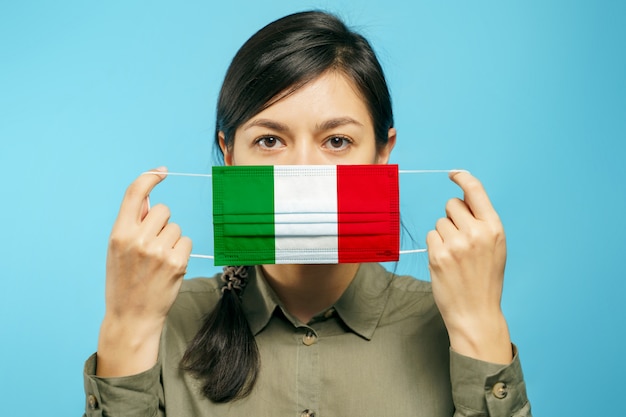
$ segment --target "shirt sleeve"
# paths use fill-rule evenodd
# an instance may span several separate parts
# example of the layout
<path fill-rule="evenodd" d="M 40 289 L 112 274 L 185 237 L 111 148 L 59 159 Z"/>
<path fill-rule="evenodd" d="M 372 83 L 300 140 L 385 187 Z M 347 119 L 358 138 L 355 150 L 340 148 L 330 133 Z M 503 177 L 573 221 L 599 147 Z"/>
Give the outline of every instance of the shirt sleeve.
<path fill-rule="evenodd" d="M 84 373 L 84 385 L 86 400 L 84 417 L 115 417 L 119 416 L 130 417 L 164 417 L 163 403 L 163 392 L 161 381 L 160 363 L 148 370 L 136 375 L 124 377 L 104 378 L 95 376 L 97 358 L 95 353 L 85 362 Z"/>
<path fill-rule="evenodd" d="M 502 417 L 506 416 L 517 417 L 532 417 L 520 361 L 517 349 L 513 346 L 514 358 L 510 365 L 499 365 L 470 358 L 459 354 L 451 350 L 450 366 L 452 386 L 452 392 L 455 409 L 454 417 Z"/>

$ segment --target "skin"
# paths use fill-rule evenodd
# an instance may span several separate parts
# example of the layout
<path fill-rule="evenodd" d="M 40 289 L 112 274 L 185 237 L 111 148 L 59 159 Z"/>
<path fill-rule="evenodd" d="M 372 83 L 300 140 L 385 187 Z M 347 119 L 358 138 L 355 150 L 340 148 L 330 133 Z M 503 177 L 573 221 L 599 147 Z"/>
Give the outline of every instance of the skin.
<path fill-rule="evenodd" d="M 236 130 L 234 144 L 231 148 L 225 146 L 223 135 L 219 137 L 226 165 L 264 165 L 387 164 L 396 137 L 395 129 L 390 129 L 386 147 L 376 147 L 373 120 L 365 104 L 352 84 L 340 73 L 328 72 L 291 95 L 277 102 L 255 116 Z M 306 324 L 313 316 L 336 302 L 355 276 L 359 264 L 340 264 L 336 265 L 263 265 L 266 278 L 289 312 Z"/>
<path fill-rule="evenodd" d="M 182 236 L 179 226 L 169 222 L 169 209 L 159 204 L 148 211 L 146 202 L 150 192 L 166 175 L 165 168 L 158 168 L 163 174 L 140 175 L 128 188 L 110 237 L 107 260 L 106 287 L 106 310 L 100 332 L 98 350 L 97 375 L 110 377 L 136 374 L 151 368 L 157 361 L 160 335 L 168 312 L 176 297 L 182 281 L 191 249 L 191 240 Z M 480 182 L 468 172 L 451 174 L 451 179 L 464 191 L 464 199 L 450 199 L 445 208 L 446 216 L 439 219 L 427 238 L 433 294 L 448 330 L 452 349 L 463 355 L 490 362 L 506 364 L 512 360 L 512 349 L 507 324 L 500 307 L 506 256 L 505 236 L 501 222 Z M 365 164 L 386 164 L 396 140 L 396 129 L 389 129 L 387 146 L 376 147 L 372 119 L 356 88 L 341 73 L 327 72 L 290 95 L 274 103 L 238 128 L 232 146 L 227 147 L 221 134 L 220 141 L 226 165 Z M 304 323 L 336 302 L 355 276 L 359 264 L 338 264 L 334 265 L 263 265 L 268 281 L 289 312 Z"/>
<path fill-rule="evenodd" d="M 147 198 L 152 189 L 165 178 L 165 174 L 147 174 L 139 177 L 128 187 L 110 236 L 106 265 L 105 314 L 100 331 L 97 356 L 97 376 L 119 376 L 136 374 L 151 368 L 157 361 L 160 336 L 166 316 L 178 293 L 186 268 L 192 245 L 191 240 L 182 236 L 178 225 L 168 222 L 170 216 L 169 209 L 163 205 L 157 205 L 148 211 Z M 165 168 L 157 168 L 158 171 L 166 172 Z"/>

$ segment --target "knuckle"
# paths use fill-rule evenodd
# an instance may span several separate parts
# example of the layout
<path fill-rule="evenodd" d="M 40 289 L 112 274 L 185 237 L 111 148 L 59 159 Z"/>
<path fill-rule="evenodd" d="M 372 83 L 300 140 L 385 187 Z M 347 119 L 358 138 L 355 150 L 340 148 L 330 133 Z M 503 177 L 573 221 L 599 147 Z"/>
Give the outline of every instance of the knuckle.
<path fill-rule="evenodd" d="M 439 218 L 436 222 L 436 227 L 437 229 L 441 229 L 449 220 L 448 218 L 442 217 L 443 218 Z"/>
<path fill-rule="evenodd" d="M 499 222 L 488 222 L 476 233 L 480 235 L 476 237 L 476 239 L 486 243 L 491 243 L 500 241 L 505 240 L 505 235 L 503 225 Z"/>
<path fill-rule="evenodd" d="M 169 223 L 168 226 L 168 228 L 170 228 L 173 234 L 177 235 L 175 236 L 180 236 L 182 232 L 181 228 L 178 224 L 174 223 Z"/>
<path fill-rule="evenodd" d="M 130 199 L 138 198 L 142 198 L 145 196 L 145 192 L 143 190 L 137 182 L 134 182 L 129 185 L 127 189 L 126 188 L 125 198 Z"/>
<path fill-rule="evenodd" d="M 192 246 L 192 241 L 190 237 L 186 236 L 181 236 L 179 239 L 178 244 L 181 244 L 188 248 L 189 252 L 191 250 Z"/>
<path fill-rule="evenodd" d="M 136 242 L 136 244 L 133 249 L 133 251 L 139 259 L 149 259 L 154 257 L 154 249 L 153 249 L 148 245 L 144 243 L 146 242 Z"/>
<path fill-rule="evenodd" d="M 453 258 L 449 250 L 441 249 L 443 250 L 439 250 L 430 252 L 429 261 L 432 266 L 436 268 L 440 266 L 443 266 L 450 263 Z"/>
<path fill-rule="evenodd" d="M 475 178 L 471 178 L 466 185 L 466 190 L 471 193 L 482 192 L 483 188 L 483 187 L 481 183 L 478 179 Z"/>
<path fill-rule="evenodd" d="M 491 232 L 494 237 L 497 240 L 502 239 L 505 237 L 505 233 L 504 228 L 501 222 L 498 221 L 497 223 L 491 225 Z"/>
<path fill-rule="evenodd" d="M 165 252 L 166 252 L 162 245 L 156 244 L 146 244 L 141 247 L 141 253 L 144 257 L 158 260 L 162 259 L 166 256 Z"/>
<path fill-rule="evenodd" d="M 185 270 L 187 266 L 187 261 L 181 256 L 170 256 L 167 261 L 168 267 L 172 270 L 176 272 L 180 272 Z"/>
<path fill-rule="evenodd" d="M 171 213 L 169 207 L 161 203 L 158 203 L 153 206 L 151 210 L 157 212 L 161 215 L 169 218 Z"/>
<path fill-rule="evenodd" d="M 461 237 L 454 237 L 448 241 L 448 245 L 450 249 L 450 253 L 452 257 L 457 258 L 461 257 L 466 253 L 472 250 L 474 245 L 472 240 Z"/>
<path fill-rule="evenodd" d="M 109 247 L 114 250 L 120 250 L 129 246 L 129 236 L 125 233 L 118 230 L 113 230 L 109 238 Z"/>
<path fill-rule="evenodd" d="M 489 233 L 481 228 L 473 227 L 466 231 L 466 235 L 467 239 L 469 245 L 472 246 L 490 241 L 491 239 L 490 233 Z"/>
<path fill-rule="evenodd" d="M 461 200 L 457 198 L 452 198 L 447 201 L 445 206 L 446 212 L 448 212 L 456 207 L 458 207 L 459 203 Z"/>
<path fill-rule="evenodd" d="M 500 247 L 506 246 L 506 235 L 503 228 L 500 228 L 494 235 L 494 242 L 495 246 Z"/>

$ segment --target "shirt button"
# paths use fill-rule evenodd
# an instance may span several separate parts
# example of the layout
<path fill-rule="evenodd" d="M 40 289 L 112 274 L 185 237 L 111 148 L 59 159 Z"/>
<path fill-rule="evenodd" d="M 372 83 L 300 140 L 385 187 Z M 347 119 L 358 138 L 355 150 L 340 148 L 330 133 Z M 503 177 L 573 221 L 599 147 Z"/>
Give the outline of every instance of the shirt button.
<path fill-rule="evenodd" d="M 310 346 L 316 343 L 317 337 L 313 332 L 309 331 L 303 336 L 303 344 L 307 346 Z"/>
<path fill-rule="evenodd" d="M 312 411 L 308 409 L 302 410 L 301 417 L 315 417 L 315 412 Z"/>
<path fill-rule="evenodd" d="M 96 397 L 94 395 L 90 395 L 87 397 L 87 401 L 88 407 L 90 410 L 96 410 L 98 406 L 98 402 Z"/>
<path fill-rule="evenodd" d="M 499 382 L 494 385 L 492 389 L 492 393 L 496 398 L 500 399 L 504 399 L 508 394 L 508 388 L 505 382 Z"/>
<path fill-rule="evenodd" d="M 332 317 L 335 313 L 335 309 L 333 308 L 329 308 L 324 314 L 324 318 L 328 319 Z"/>

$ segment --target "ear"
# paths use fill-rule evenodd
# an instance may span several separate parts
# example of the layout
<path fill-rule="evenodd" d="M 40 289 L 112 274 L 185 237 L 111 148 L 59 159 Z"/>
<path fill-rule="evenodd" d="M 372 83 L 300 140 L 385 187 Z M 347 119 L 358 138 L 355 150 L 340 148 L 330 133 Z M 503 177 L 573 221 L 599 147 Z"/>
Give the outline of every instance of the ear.
<path fill-rule="evenodd" d="M 219 145 L 223 154 L 224 160 L 226 166 L 230 166 L 233 165 L 233 156 L 225 142 L 225 136 L 223 132 L 219 131 L 218 133 Z"/>
<path fill-rule="evenodd" d="M 376 164 L 387 164 L 389 160 L 391 152 L 395 146 L 396 140 L 396 129 L 392 127 L 388 132 L 388 141 L 386 145 L 382 148 L 377 151 Z"/>

